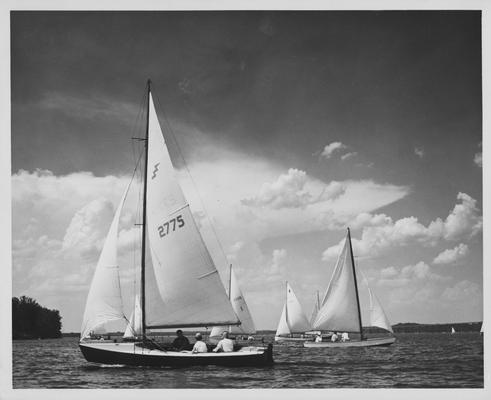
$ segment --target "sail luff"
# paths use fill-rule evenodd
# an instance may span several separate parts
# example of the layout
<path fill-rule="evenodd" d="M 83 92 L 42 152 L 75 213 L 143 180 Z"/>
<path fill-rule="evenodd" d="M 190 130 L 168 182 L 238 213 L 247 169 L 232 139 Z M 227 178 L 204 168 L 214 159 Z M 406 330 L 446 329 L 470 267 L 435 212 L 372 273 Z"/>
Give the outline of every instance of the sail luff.
<path fill-rule="evenodd" d="M 145 338 L 146 330 L 146 320 L 145 313 L 146 315 L 145 292 L 145 282 L 146 242 L 146 233 L 147 211 L 147 185 L 148 163 L 149 135 L 150 100 L 150 90 L 151 82 L 149 78 L 147 82 L 147 98 L 146 121 L 146 128 L 144 145 L 145 147 L 145 162 L 144 166 L 143 193 L 142 231 L 141 252 L 141 290 L 140 288 L 141 296 L 142 315 L 141 319 L 142 329 L 142 334 Z"/>

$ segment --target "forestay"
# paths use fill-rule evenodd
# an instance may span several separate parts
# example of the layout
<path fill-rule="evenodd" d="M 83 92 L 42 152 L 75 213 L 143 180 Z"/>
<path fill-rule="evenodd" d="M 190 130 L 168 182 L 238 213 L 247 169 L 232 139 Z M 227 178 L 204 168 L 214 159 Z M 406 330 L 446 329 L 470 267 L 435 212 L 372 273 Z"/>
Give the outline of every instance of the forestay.
<path fill-rule="evenodd" d="M 147 328 L 226 325 L 239 323 L 225 292 L 223 285 L 210 255 L 202 239 L 182 190 L 177 181 L 173 167 L 156 114 L 151 94 L 149 94 L 149 117 L 147 179 L 147 229 L 153 267 L 153 273 L 146 276 L 145 283 L 149 298 L 145 298 L 145 316 Z M 159 301 L 152 303 L 148 300 L 153 297 L 160 297 Z M 159 290 L 157 294 L 150 292 L 155 289 Z"/>
<path fill-rule="evenodd" d="M 291 286 L 287 283 L 286 286 L 286 301 L 284 306 L 282 312 L 276 333 L 276 336 L 287 335 L 295 333 L 302 333 L 307 331 L 311 328 L 307 318 L 304 313 L 300 304 Z"/>
<path fill-rule="evenodd" d="M 87 298 L 81 330 L 81 339 L 89 337 L 91 332 L 96 333 L 100 333 L 105 331 L 103 325 L 108 322 L 120 320 L 124 319 L 123 307 L 121 293 L 119 270 L 117 259 L 117 242 L 119 222 L 121 211 L 129 188 L 129 184 L 123 195 L 116 211 L 99 258 Z"/>
<path fill-rule="evenodd" d="M 332 277 L 324 297 L 319 311 L 313 325 L 313 329 L 326 330 L 336 330 L 352 332 L 359 332 L 361 331 L 357 301 L 357 296 L 353 270 L 353 266 L 350 251 L 349 238 L 347 237 L 345 241 L 344 246 L 337 261 Z"/>

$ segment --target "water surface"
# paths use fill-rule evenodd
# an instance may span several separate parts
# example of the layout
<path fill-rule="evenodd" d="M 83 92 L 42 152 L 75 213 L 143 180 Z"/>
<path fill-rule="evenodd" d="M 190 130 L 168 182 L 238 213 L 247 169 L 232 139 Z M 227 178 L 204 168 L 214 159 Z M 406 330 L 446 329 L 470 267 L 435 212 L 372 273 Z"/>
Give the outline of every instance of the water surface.
<path fill-rule="evenodd" d="M 215 366 L 200 366 L 184 368 L 156 368 L 101 365 L 88 363 L 83 357 L 78 347 L 78 338 L 67 338 L 47 340 L 13 341 L 13 388 L 483 388 L 483 337 L 478 333 L 460 333 L 452 335 L 446 333 L 396 334 L 397 340 L 392 346 L 373 348 L 319 349 L 303 348 L 301 343 L 274 345 L 274 366 L 255 368 L 230 368 Z"/>

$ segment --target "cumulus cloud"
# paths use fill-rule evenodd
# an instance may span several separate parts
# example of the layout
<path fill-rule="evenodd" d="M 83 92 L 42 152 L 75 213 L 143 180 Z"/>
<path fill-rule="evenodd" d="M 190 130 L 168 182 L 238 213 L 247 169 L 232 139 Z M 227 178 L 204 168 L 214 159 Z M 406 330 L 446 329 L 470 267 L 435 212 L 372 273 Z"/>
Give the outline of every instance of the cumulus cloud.
<path fill-rule="evenodd" d="M 482 168 L 482 152 L 479 152 L 474 155 L 474 159 L 473 160 L 474 162 L 477 166 Z"/>
<path fill-rule="evenodd" d="M 321 157 L 323 157 L 327 159 L 331 158 L 334 153 L 343 150 L 347 148 L 347 146 L 340 142 L 333 142 L 325 146 L 321 154 Z"/>
<path fill-rule="evenodd" d="M 380 276 L 379 285 L 395 287 L 405 286 L 412 282 L 426 280 L 441 281 L 447 278 L 433 272 L 428 264 L 422 261 L 418 262 L 418 263 L 398 268 L 393 266 L 380 270 Z"/>
<path fill-rule="evenodd" d="M 447 249 L 437 255 L 433 261 L 433 264 L 452 264 L 457 262 L 463 259 L 468 253 L 468 245 L 461 243 L 452 249 Z"/>
<path fill-rule="evenodd" d="M 449 287 L 444 290 L 441 296 L 441 298 L 448 301 L 457 302 L 466 300 L 470 299 L 474 299 L 480 302 L 482 298 L 482 290 L 481 286 L 473 282 L 466 280 L 464 280 L 459 282 L 452 287 Z"/>
<path fill-rule="evenodd" d="M 292 168 L 290 168 L 286 174 L 282 174 L 275 182 L 270 183 L 268 182 L 263 184 L 257 196 L 242 200 L 243 204 L 251 206 L 270 206 L 271 208 L 298 207 L 303 207 L 312 202 L 312 195 L 304 189 L 307 182 L 307 176 L 306 172 Z"/>
<path fill-rule="evenodd" d="M 445 220 L 438 218 L 425 226 L 414 217 L 406 217 L 395 221 L 384 214 L 373 215 L 365 214 L 353 218 L 354 226 L 363 227 L 361 239 L 352 238 L 353 247 L 358 256 L 377 256 L 393 247 L 400 246 L 406 246 L 410 244 L 421 244 L 427 246 L 433 246 L 441 240 L 449 241 L 472 237 L 482 230 L 482 218 L 477 207 L 477 201 L 465 193 L 459 193 L 456 198 L 460 203 L 455 205 Z M 330 260 L 337 257 L 344 241 L 325 250 L 323 254 L 323 260 Z"/>
<path fill-rule="evenodd" d="M 425 153 L 423 148 L 421 147 L 415 147 L 414 150 L 415 156 L 416 154 L 419 158 L 423 158 L 423 157 Z"/>
<path fill-rule="evenodd" d="M 341 156 L 341 160 L 343 160 L 343 161 L 356 156 L 359 153 L 355 152 L 349 152 Z"/>
<path fill-rule="evenodd" d="M 96 252 L 102 248 L 102 242 L 106 234 L 114 213 L 114 208 L 111 202 L 106 199 L 96 199 L 87 204 L 75 213 L 67 229 L 63 240 L 62 249 L 65 251 L 79 251 L 83 254 L 91 252 Z"/>

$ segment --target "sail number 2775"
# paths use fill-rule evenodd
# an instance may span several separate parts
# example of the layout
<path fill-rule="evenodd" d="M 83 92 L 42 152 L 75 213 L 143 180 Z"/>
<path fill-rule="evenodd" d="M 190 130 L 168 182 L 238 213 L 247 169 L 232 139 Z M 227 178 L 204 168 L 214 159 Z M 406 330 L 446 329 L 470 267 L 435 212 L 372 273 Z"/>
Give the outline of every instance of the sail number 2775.
<path fill-rule="evenodd" d="M 157 227 L 160 237 L 163 237 L 174 231 L 178 228 L 182 228 L 185 224 L 182 215 L 177 216 L 177 217 L 170 220 Z"/>

